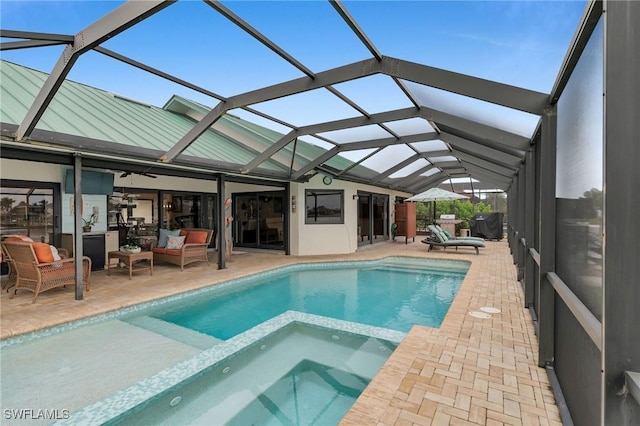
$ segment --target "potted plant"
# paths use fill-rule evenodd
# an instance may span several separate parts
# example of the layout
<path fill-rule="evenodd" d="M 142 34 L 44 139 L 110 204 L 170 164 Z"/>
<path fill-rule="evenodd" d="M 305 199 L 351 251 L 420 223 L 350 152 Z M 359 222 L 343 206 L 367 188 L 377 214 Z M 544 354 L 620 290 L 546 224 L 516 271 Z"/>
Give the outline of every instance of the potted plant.
<path fill-rule="evenodd" d="M 469 221 L 465 219 L 459 224 L 460 226 L 460 230 L 459 232 L 461 237 L 470 236 L 470 228 Z"/>
<path fill-rule="evenodd" d="M 133 235 L 128 235 L 125 241 L 125 245 L 124 245 L 120 247 L 120 251 L 134 253 L 138 253 L 141 251 L 141 247 L 139 244 L 139 240 L 137 236 Z"/>
<path fill-rule="evenodd" d="M 92 226 L 97 222 L 97 218 L 95 214 L 92 214 L 88 219 L 82 218 L 83 222 L 83 232 L 91 232 Z"/>

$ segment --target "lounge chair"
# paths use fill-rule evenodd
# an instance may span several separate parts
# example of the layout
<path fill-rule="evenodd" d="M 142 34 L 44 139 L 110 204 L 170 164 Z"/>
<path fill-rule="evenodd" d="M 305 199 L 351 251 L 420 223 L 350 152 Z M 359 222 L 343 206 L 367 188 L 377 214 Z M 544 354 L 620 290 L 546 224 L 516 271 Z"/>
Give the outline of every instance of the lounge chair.
<path fill-rule="evenodd" d="M 457 237 L 453 236 L 447 231 L 442 228 L 438 225 L 429 225 L 429 228 L 433 234 L 436 231 L 430 227 L 433 227 L 438 231 L 445 234 L 448 239 L 451 240 L 471 240 L 480 241 L 484 242 L 484 238 L 478 237 L 467 236 L 461 237 Z"/>
<path fill-rule="evenodd" d="M 457 252 L 458 247 L 471 247 L 475 249 L 477 255 L 479 255 L 479 247 L 486 247 L 483 241 L 467 239 L 459 239 L 453 240 L 449 239 L 445 234 L 438 231 L 434 228 L 432 237 L 421 241 L 421 242 L 429 245 L 428 251 L 431 251 L 435 247 L 443 247 L 445 251 L 447 247 L 455 247 Z"/>
<path fill-rule="evenodd" d="M 39 244 L 47 244 L 42 243 L 2 241 L 3 249 L 11 258 L 12 264 L 16 271 L 16 283 L 10 298 L 14 297 L 18 290 L 23 289 L 34 292 L 33 302 L 34 304 L 39 293 L 58 287 L 69 285 L 75 285 L 75 258 L 67 258 L 51 261 L 40 261 L 36 252 L 40 252 L 40 248 L 34 245 Z M 90 290 L 91 258 L 83 256 L 83 280 L 86 291 Z"/>

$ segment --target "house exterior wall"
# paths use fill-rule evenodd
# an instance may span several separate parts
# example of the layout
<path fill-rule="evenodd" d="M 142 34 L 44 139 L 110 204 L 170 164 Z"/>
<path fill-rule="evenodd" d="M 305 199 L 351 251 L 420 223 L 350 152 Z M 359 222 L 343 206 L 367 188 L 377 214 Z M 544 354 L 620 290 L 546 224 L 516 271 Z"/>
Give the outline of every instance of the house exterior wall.
<path fill-rule="evenodd" d="M 154 179 L 136 174 L 132 174 L 124 178 L 120 178 L 120 173 L 115 173 L 114 178 L 114 188 L 121 187 L 176 191 L 191 191 L 214 193 L 216 192 L 216 186 L 215 181 L 206 181 L 195 179 L 159 175 Z M 64 183 L 64 178 L 65 170 L 69 168 L 68 166 L 38 162 L 0 158 L 0 175 L 2 179 L 28 180 L 33 181 Z M 62 189 L 64 192 L 64 184 Z"/>
<path fill-rule="evenodd" d="M 62 183 L 63 177 L 63 167 L 59 165 L 10 159 L 0 158 L 0 177 L 3 179 L 23 180 L 47 182 L 55 182 Z"/>
<path fill-rule="evenodd" d="M 412 194 L 336 179 L 329 185 L 322 184 L 323 175 L 318 174 L 307 183 L 291 183 L 291 196 L 296 198 L 296 211 L 291 213 L 291 254 L 302 256 L 309 255 L 342 254 L 353 253 L 358 249 L 357 228 L 358 218 L 357 201 L 353 198 L 360 191 L 389 195 L 389 228 L 394 221 L 394 202 L 396 196 L 408 197 Z M 305 224 L 305 192 L 308 189 L 328 190 L 344 190 L 344 224 Z"/>
<path fill-rule="evenodd" d="M 290 228 L 290 253 L 297 256 L 354 253 L 358 249 L 357 226 L 358 221 L 357 202 L 354 197 L 360 191 L 389 195 L 389 227 L 394 221 L 394 202 L 396 196 L 408 197 L 412 194 L 367 185 L 334 179 L 330 186 L 322 182 L 323 175 L 318 174 L 307 183 L 291 183 L 291 198 L 296 197 L 296 212 L 292 207 L 292 199 L 289 200 Z M 344 191 L 344 224 L 305 224 L 305 192 L 306 188 L 322 190 L 328 189 Z M 216 193 L 216 182 L 194 179 L 159 175 L 154 179 L 136 174 L 132 174 L 124 178 L 120 178 L 120 173 L 114 173 L 114 188 L 131 188 L 172 191 L 190 191 Z M 64 173 L 69 166 L 0 158 L 1 179 L 30 180 L 64 183 Z M 282 187 L 247 184 L 243 183 L 227 182 L 225 200 L 235 193 L 271 191 L 282 190 Z M 71 196 L 63 193 L 63 205 L 67 205 Z M 106 217 L 99 222 L 106 224 Z M 106 213 L 106 207 L 100 210 Z"/>

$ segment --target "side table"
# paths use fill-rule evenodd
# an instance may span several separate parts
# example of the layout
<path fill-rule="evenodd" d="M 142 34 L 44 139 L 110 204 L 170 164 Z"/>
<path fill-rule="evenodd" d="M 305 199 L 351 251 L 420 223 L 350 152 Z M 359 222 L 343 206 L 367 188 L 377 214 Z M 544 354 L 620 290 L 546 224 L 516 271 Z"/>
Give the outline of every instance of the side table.
<path fill-rule="evenodd" d="M 138 253 L 125 252 L 121 251 L 110 251 L 108 254 L 108 260 L 115 258 L 128 264 L 129 274 L 129 279 L 132 280 L 132 274 L 134 271 L 149 270 L 152 277 L 153 273 L 153 251 L 142 251 Z M 134 266 L 134 263 L 141 260 L 149 260 L 148 264 Z M 111 266 L 111 262 L 108 262 L 107 275 L 110 275 Z"/>

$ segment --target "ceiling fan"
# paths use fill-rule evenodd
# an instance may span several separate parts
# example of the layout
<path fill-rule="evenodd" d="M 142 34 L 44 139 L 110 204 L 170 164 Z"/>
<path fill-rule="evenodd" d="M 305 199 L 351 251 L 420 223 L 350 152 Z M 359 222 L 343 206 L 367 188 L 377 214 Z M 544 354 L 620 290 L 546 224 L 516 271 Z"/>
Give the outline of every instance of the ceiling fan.
<path fill-rule="evenodd" d="M 124 171 L 120 176 L 120 178 L 125 178 L 133 174 L 137 174 L 143 176 L 145 176 L 151 178 L 157 178 L 157 176 L 146 172 L 140 172 Z"/>

